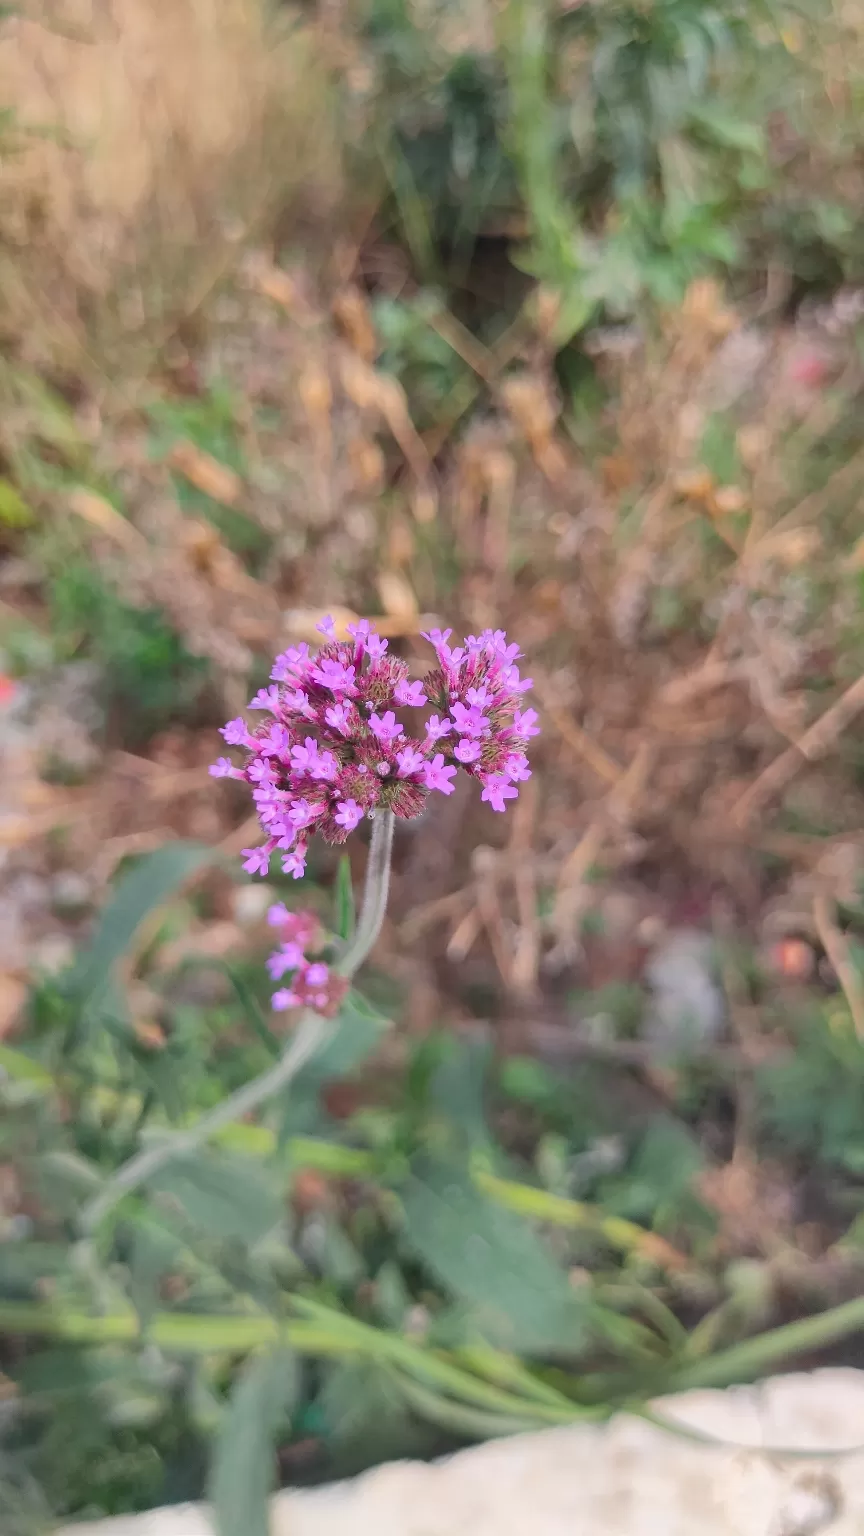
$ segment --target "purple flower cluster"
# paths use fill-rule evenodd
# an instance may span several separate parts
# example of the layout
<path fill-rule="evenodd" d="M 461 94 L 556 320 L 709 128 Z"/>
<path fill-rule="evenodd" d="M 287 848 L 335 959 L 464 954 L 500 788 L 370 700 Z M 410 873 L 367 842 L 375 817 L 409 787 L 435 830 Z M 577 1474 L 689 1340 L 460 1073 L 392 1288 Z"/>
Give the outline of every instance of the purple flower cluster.
<path fill-rule="evenodd" d="M 275 1011 L 284 1011 L 296 1008 L 308 1008 L 330 1018 L 336 1014 L 348 988 L 348 981 L 332 972 L 326 963 L 308 958 L 305 950 L 319 948 L 323 937 L 320 925 L 314 914 L 307 912 L 292 913 L 281 902 L 268 910 L 268 923 L 279 930 L 279 946 L 267 960 L 267 969 L 273 981 L 284 981 L 290 972 L 289 982 L 273 993 L 272 1004 Z"/>
<path fill-rule="evenodd" d="M 526 749 L 529 738 L 538 734 L 536 711 L 520 707 L 532 680 L 519 678 L 517 644 L 508 645 L 504 631 L 486 630 L 455 648 L 449 645 L 451 630 L 425 633 L 437 656 L 437 666 L 420 682 L 408 682 L 408 664 L 387 654 L 388 645 L 365 620 L 348 627 L 351 641 L 337 641 L 331 618 L 318 625 L 326 643 L 315 653 L 305 643 L 290 648 L 275 659 L 271 686 L 259 692 L 248 707 L 270 717 L 250 730 L 243 718 L 232 720 L 221 731 L 227 743 L 247 750 L 246 766 L 238 768 L 225 756 L 210 767 L 211 776 L 240 779 L 249 784 L 266 839 L 262 846 L 244 851 L 246 871 L 265 875 L 275 849 L 283 853 L 283 870 L 298 879 L 304 872 L 309 831 L 318 831 L 328 843 L 342 843 L 367 813 L 382 807 L 407 820 L 420 814 L 429 791 L 452 794 L 458 766 L 480 782 L 483 799 L 497 812 L 518 795 L 517 783 L 530 777 Z M 419 708 L 433 706 L 422 736 L 410 736 L 395 714 L 396 707 Z"/>

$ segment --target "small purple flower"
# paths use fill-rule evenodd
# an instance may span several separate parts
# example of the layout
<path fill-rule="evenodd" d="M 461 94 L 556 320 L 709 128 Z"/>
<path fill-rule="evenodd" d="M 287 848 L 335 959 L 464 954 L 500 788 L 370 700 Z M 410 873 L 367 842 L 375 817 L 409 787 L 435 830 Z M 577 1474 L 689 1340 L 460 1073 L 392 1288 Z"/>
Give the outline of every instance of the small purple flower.
<path fill-rule="evenodd" d="M 285 726 L 276 721 L 271 727 L 266 736 L 260 739 L 258 743 L 258 750 L 263 754 L 277 756 L 286 752 L 290 745 L 290 736 Z"/>
<path fill-rule="evenodd" d="M 513 691 L 517 693 L 523 693 L 529 691 L 533 688 L 533 679 L 529 678 L 521 679 L 517 667 L 511 667 L 508 672 L 506 679 L 508 687 Z"/>
<path fill-rule="evenodd" d="M 243 867 L 245 871 L 251 874 L 259 874 L 263 876 L 269 872 L 270 849 L 265 845 L 259 847 L 241 850 L 244 860 Z"/>
<path fill-rule="evenodd" d="M 301 1000 L 299 996 L 289 988 L 284 988 L 276 991 L 272 996 L 272 1008 L 276 1011 L 285 1011 L 300 1006 Z"/>
<path fill-rule="evenodd" d="M 220 731 L 228 745 L 247 745 L 251 739 L 245 722 L 241 717 L 237 717 L 226 724 Z"/>
<path fill-rule="evenodd" d="M 331 728 L 336 730 L 340 735 L 347 736 L 351 733 L 351 706 L 343 702 L 338 702 L 325 710 L 325 721 Z"/>
<path fill-rule="evenodd" d="M 211 777 L 218 778 L 234 776 L 235 771 L 231 762 L 227 757 L 221 757 L 208 767 L 208 772 Z"/>
<path fill-rule="evenodd" d="M 520 752 L 509 754 L 505 762 L 504 771 L 511 781 L 516 782 L 525 781 L 531 777 L 531 773 L 526 755 Z"/>
<path fill-rule="evenodd" d="M 425 763 L 423 755 L 416 748 L 409 746 L 396 753 L 397 771 L 397 777 L 405 778 L 421 771 Z"/>
<path fill-rule="evenodd" d="M 335 624 L 333 618 L 329 614 L 324 616 L 320 622 L 316 625 L 316 630 L 330 640 L 336 640 L 336 633 Z"/>
<path fill-rule="evenodd" d="M 278 709 L 280 700 L 279 688 L 274 684 L 268 688 L 260 690 L 250 702 L 248 708 L 255 710 L 266 710 L 274 712 Z"/>
<path fill-rule="evenodd" d="M 319 749 L 315 738 L 307 736 L 303 745 L 292 747 L 290 755 L 291 763 L 291 770 L 296 776 L 301 777 L 311 775 L 313 767 L 317 761 Z"/>
<path fill-rule="evenodd" d="M 309 662 L 309 645 L 304 642 L 297 646 L 291 647 L 276 657 L 271 673 L 271 679 L 277 682 L 287 682 L 303 673 Z"/>
<path fill-rule="evenodd" d="M 472 687 L 467 689 L 465 697 L 469 705 L 475 706 L 479 709 L 483 709 L 490 705 L 492 701 L 492 696 L 488 688 L 484 684 L 480 687 Z"/>
<path fill-rule="evenodd" d="M 363 818 L 363 810 L 352 797 L 338 802 L 334 818 L 337 824 L 346 829 L 349 833 L 354 830 Z"/>
<path fill-rule="evenodd" d="M 382 659 L 388 649 L 389 642 L 376 634 L 370 634 L 365 643 L 365 647 L 366 653 L 374 662 Z"/>
<path fill-rule="evenodd" d="M 275 784 L 275 772 L 272 766 L 265 758 L 255 758 L 248 766 L 246 771 L 249 779 L 252 783 L 270 786 Z"/>
<path fill-rule="evenodd" d="M 452 705 L 450 713 L 458 733 L 478 737 L 489 733 L 491 729 L 490 722 L 475 705 L 467 707 L 459 701 Z"/>
<path fill-rule="evenodd" d="M 402 679 L 396 685 L 394 692 L 394 698 L 401 705 L 411 707 L 423 707 L 428 701 L 420 681 L 409 683 L 406 679 Z"/>
<path fill-rule="evenodd" d="M 310 703 L 308 694 L 302 689 L 297 689 L 287 696 L 286 702 L 291 710 L 301 715 L 304 719 L 317 721 L 316 709 Z"/>
<path fill-rule="evenodd" d="M 452 629 L 443 630 L 439 629 L 433 629 L 427 632 L 421 632 L 423 638 L 429 641 L 437 652 L 450 648 L 446 645 L 452 633 Z"/>
<path fill-rule="evenodd" d="M 283 856 L 282 866 L 284 874 L 290 874 L 295 880 L 301 878 L 305 874 L 306 866 L 306 843 L 298 843 L 294 848 Z"/>
<path fill-rule="evenodd" d="M 342 693 L 352 694 L 356 692 L 355 682 L 356 670 L 353 665 L 344 665 L 336 660 L 324 659 L 312 670 L 312 678 L 335 694 Z"/>
<path fill-rule="evenodd" d="M 325 806 L 311 803 L 303 797 L 293 803 L 288 812 L 288 818 L 292 826 L 298 831 L 306 828 L 324 813 Z"/>
<path fill-rule="evenodd" d="M 289 911 L 282 902 L 269 907 L 267 918 L 269 925 L 280 928 L 283 945 L 289 942 L 298 945 L 302 952 L 309 946 L 315 947 L 320 937 L 320 924 L 316 915 L 308 910 Z"/>
<path fill-rule="evenodd" d="M 304 984 L 317 988 L 326 987 L 329 979 L 329 968 L 324 962 L 315 962 L 306 967 L 304 977 Z"/>
<path fill-rule="evenodd" d="M 266 781 L 252 786 L 252 798 L 260 816 L 269 815 L 271 816 L 281 811 L 285 802 L 285 794 L 277 789 L 272 781 Z"/>
<path fill-rule="evenodd" d="M 540 729 L 536 723 L 538 719 L 537 712 L 531 708 L 524 711 L 516 711 L 513 721 L 514 731 L 522 737 L 529 738 L 540 734 Z"/>
<path fill-rule="evenodd" d="M 456 746 L 454 755 L 460 762 L 466 765 L 478 760 L 482 751 L 479 741 L 465 737 Z"/>
<path fill-rule="evenodd" d="M 445 719 L 441 720 L 437 714 L 433 714 L 425 724 L 427 742 L 431 744 L 451 733 L 454 727 L 452 721 Z"/>
<path fill-rule="evenodd" d="M 278 950 L 267 959 L 266 966 L 272 980 L 280 980 L 288 970 L 295 970 L 303 963 L 304 957 L 302 946 L 294 942 L 288 942 L 282 944 Z"/>
<path fill-rule="evenodd" d="M 502 775 L 490 774 L 486 778 L 480 800 L 488 802 L 494 811 L 503 812 L 506 808 L 506 801 L 517 798 L 519 791 Z"/>
<path fill-rule="evenodd" d="M 403 729 L 396 720 L 393 711 L 387 711 L 381 718 L 374 712 L 370 715 L 369 724 L 370 728 L 380 742 L 385 746 L 404 735 Z"/>
<path fill-rule="evenodd" d="M 388 760 L 382 759 L 375 765 L 377 774 L 383 778 L 388 776 L 391 770 L 392 765 Z"/>
<path fill-rule="evenodd" d="M 339 773 L 340 766 L 336 757 L 328 751 L 319 753 L 310 766 L 310 773 L 312 778 L 318 781 L 334 781 Z"/>
<path fill-rule="evenodd" d="M 440 752 L 430 762 L 426 762 L 424 766 L 424 782 L 427 789 L 436 790 L 448 795 L 453 792 L 455 786 L 448 780 L 455 778 L 457 770 L 452 766 L 445 766 L 443 756 Z"/>

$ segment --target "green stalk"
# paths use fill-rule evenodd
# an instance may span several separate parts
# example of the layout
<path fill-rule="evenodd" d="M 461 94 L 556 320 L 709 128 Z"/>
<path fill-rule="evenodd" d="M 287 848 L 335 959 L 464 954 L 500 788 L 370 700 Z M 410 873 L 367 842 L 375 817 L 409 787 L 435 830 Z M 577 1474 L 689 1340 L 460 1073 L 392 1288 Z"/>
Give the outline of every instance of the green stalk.
<path fill-rule="evenodd" d="M 477 1166 L 472 1172 L 473 1181 L 480 1191 L 507 1208 L 537 1220 L 574 1230 L 585 1229 L 598 1233 L 616 1250 L 635 1253 L 659 1267 L 679 1270 L 690 1267 L 688 1260 L 663 1238 L 623 1218 L 611 1215 L 599 1208 L 540 1189 L 500 1178 Z"/>
<path fill-rule="evenodd" d="M 334 1033 L 335 1023 L 311 1011 L 304 1013 L 282 1057 L 271 1068 L 244 1085 L 188 1129 L 138 1153 L 114 1174 L 102 1192 L 83 1209 L 80 1226 L 85 1235 L 91 1233 L 126 1194 L 141 1186 L 173 1158 L 189 1154 L 229 1124 L 243 1118 L 283 1090 Z M 362 908 L 355 937 L 335 969 L 348 979 L 355 973 L 373 947 L 382 926 L 388 895 L 394 824 L 393 812 L 385 811 L 376 815 L 373 825 Z"/>
<path fill-rule="evenodd" d="M 413 1343 L 399 1335 L 383 1332 L 345 1314 L 339 1314 L 310 1298 L 295 1296 L 291 1300 L 297 1310 L 340 1333 L 347 1343 L 353 1341 L 359 1351 L 385 1359 L 413 1376 L 417 1375 L 457 1397 L 498 1412 L 523 1416 L 530 1415 L 548 1424 L 565 1424 L 579 1419 L 601 1417 L 604 1410 L 584 1407 L 561 1396 L 559 1405 L 537 1400 L 528 1401 L 463 1371 L 438 1353 Z"/>
<path fill-rule="evenodd" d="M 342 977 L 351 978 L 370 953 L 382 927 L 388 901 L 395 820 L 394 813 L 386 810 L 375 813 L 365 878 L 363 901 L 354 937 L 343 955 L 334 968 Z"/>
<path fill-rule="evenodd" d="M 458 1400 L 518 1420 L 530 1419 L 534 1424 L 565 1424 L 581 1418 L 602 1416 L 603 1410 L 585 1409 L 562 1398 L 560 1407 L 525 1399 L 480 1380 L 432 1352 L 401 1337 L 370 1326 L 303 1297 L 293 1297 L 292 1304 L 307 1315 L 308 1320 L 279 1320 L 267 1314 L 232 1317 L 215 1317 L 198 1314 L 156 1313 L 144 1333 L 135 1312 L 88 1314 L 36 1303 L 0 1303 L 0 1331 L 9 1334 L 30 1334 L 62 1339 L 74 1344 L 147 1343 L 175 1354 L 242 1354 L 285 1343 L 300 1353 L 319 1357 L 357 1354 L 385 1361 L 412 1378 L 423 1380 Z"/>
<path fill-rule="evenodd" d="M 692 1388 L 719 1387 L 760 1376 L 768 1368 L 797 1354 L 818 1350 L 864 1328 L 864 1297 L 859 1297 L 813 1316 L 776 1328 L 739 1343 L 675 1372 L 669 1383 L 669 1390 L 684 1390 Z"/>
<path fill-rule="evenodd" d="M 199 1314 L 157 1313 L 148 1326 L 145 1339 L 166 1351 L 184 1354 L 244 1353 L 282 1342 L 308 1356 L 359 1354 L 387 1361 L 396 1369 L 440 1389 L 456 1399 L 500 1415 L 551 1425 L 605 1417 L 607 1409 L 572 1403 L 562 1397 L 559 1404 L 519 1396 L 474 1377 L 439 1354 L 399 1336 L 379 1330 L 304 1297 L 292 1297 L 292 1305 L 307 1318 L 281 1321 L 265 1314 L 214 1317 Z M 753 1378 L 801 1353 L 819 1349 L 864 1328 L 864 1300 L 863 1296 L 806 1319 L 779 1327 L 669 1375 L 665 1384 L 668 1391 L 721 1386 Z M 145 1338 L 134 1311 L 90 1314 L 33 1303 L 1 1302 L 0 1333 L 38 1335 L 80 1344 L 134 1343 Z"/>
<path fill-rule="evenodd" d="M 478 1440 L 504 1437 L 515 1434 L 535 1431 L 546 1426 L 534 1418 L 517 1419 L 490 1413 L 440 1398 L 433 1392 L 394 1373 L 393 1378 L 400 1392 L 419 1417 L 446 1430 Z"/>

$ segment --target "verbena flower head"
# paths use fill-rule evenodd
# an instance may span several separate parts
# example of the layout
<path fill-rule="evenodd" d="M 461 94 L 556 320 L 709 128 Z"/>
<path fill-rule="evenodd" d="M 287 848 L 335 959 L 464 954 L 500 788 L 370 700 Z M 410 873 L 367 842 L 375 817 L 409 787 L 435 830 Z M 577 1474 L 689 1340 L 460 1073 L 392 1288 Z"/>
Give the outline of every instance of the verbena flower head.
<path fill-rule="evenodd" d="M 241 718 L 230 721 L 221 732 L 227 744 L 246 752 L 244 767 L 223 756 L 210 767 L 212 776 L 240 779 L 248 784 L 266 840 L 261 846 L 244 850 L 245 870 L 266 875 L 274 852 L 281 851 L 283 870 L 298 879 L 305 871 L 308 834 L 318 831 L 327 843 L 343 843 L 364 817 L 380 807 L 406 820 L 419 816 L 431 791 L 451 795 L 459 768 L 480 782 L 482 799 L 498 812 L 518 796 L 517 784 L 530 776 L 526 752 L 529 739 L 539 733 L 536 712 L 522 707 L 531 679 L 522 679 L 516 664 L 520 649 L 500 630 L 467 637 L 462 647 L 450 647 L 451 631 L 432 630 L 425 635 L 436 653 L 436 666 L 421 682 L 408 682 L 408 664 L 388 654 L 387 644 L 365 620 L 347 627 L 351 640 L 337 641 L 331 618 L 318 625 L 324 642 L 316 653 L 306 644 L 291 647 L 275 659 L 271 685 L 257 694 L 248 707 L 265 717 L 249 725 Z M 432 708 L 421 735 L 411 735 L 399 715 L 400 708 Z"/>
<path fill-rule="evenodd" d="M 272 1005 L 275 1011 L 281 1012 L 298 1008 L 309 1008 L 329 1018 L 336 1015 L 348 988 L 348 981 L 334 973 L 326 963 L 309 957 L 305 951 L 320 948 L 324 936 L 317 917 L 309 912 L 290 913 L 281 902 L 268 910 L 268 923 L 277 930 L 280 945 L 268 959 L 267 966 L 271 979 L 283 983 L 273 994 Z"/>

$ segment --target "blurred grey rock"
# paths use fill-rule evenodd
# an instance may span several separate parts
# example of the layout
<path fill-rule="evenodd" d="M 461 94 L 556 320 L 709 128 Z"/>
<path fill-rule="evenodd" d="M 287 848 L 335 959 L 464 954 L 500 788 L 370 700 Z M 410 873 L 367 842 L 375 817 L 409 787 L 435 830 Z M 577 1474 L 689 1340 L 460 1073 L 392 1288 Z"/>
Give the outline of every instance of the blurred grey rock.
<path fill-rule="evenodd" d="M 46 937 L 39 941 L 31 948 L 30 957 L 33 970 L 46 976 L 57 976 L 69 967 L 75 959 L 75 948 L 70 938 L 62 934 L 54 934 Z"/>
<path fill-rule="evenodd" d="M 726 1020 L 725 998 L 717 979 L 713 939 L 709 934 L 697 929 L 676 929 L 663 939 L 646 966 L 645 976 L 650 992 L 650 998 L 642 1024 L 641 1032 L 644 1039 L 661 1050 L 698 1051 L 716 1042 L 724 1032 Z"/>
<path fill-rule="evenodd" d="M 60 915 L 70 917 L 80 916 L 91 907 L 93 899 L 92 883 L 84 876 L 74 870 L 60 871 L 53 879 L 51 887 L 51 903 L 54 910 Z"/>
<path fill-rule="evenodd" d="M 272 887 L 260 882 L 254 883 L 250 882 L 244 885 L 238 885 L 233 891 L 231 900 L 233 920 L 241 927 L 253 926 L 263 920 L 269 906 L 277 901 L 277 896 Z"/>

